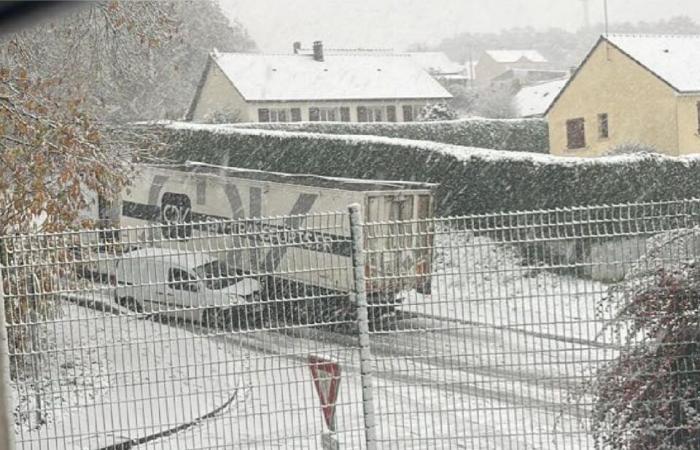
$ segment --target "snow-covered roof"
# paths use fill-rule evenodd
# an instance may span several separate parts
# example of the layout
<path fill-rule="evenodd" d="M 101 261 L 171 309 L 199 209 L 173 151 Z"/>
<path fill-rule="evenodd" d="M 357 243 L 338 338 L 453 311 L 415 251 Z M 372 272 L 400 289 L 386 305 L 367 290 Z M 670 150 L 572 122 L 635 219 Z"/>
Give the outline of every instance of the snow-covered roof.
<path fill-rule="evenodd" d="M 529 60 L 531 62 L 546 63 L 547 59 L 536 50 L 487 50 L 485 53 L 489 55 L 493 59 L 498 62 L 505 63 L 512 63 L 517 62 L 523 59 Z"/>
<path fill-rule="evenodd" d="M 424 69 L 432 73 L 440 75 L 445 74 L 458 74 L 465 69 L 463 66 L 454 62 L 443 52 L 410 52 L 409 54 L 413 60 L 417 63 Z"/>
<path fill-rule="evenodd" d="M 700 35 L 644 35 L 610 34 L 604 37 L 609 42 L 680 92 L 691 92 L 700 91 Z"/>
<path fill-rule="evenodd" d="M 248 101 L 354 100 L 389 99 L 444 99 L 452 96 L 407 54 L 375 52 L 326 52 L 324 56 L 324 61 L 315 61 L 311 55 L 299 54 L 212 53 L 212 58 L 244 98 Z"/>
<path fill-rule="evenodd" d="M 519 117 L 531 117 L 544 115 L 551 104 L 568 81 L 569 77 L 540 83 L 535 85 L 524 87 L 514 96 L 514 106 Z"/>

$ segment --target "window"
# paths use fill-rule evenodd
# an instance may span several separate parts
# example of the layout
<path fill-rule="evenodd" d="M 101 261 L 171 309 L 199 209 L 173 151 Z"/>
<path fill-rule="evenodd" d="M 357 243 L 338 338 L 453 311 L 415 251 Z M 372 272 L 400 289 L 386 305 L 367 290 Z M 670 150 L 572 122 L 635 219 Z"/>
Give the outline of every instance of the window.
<path fill-rule="evenodd" d="M 598 115 L 598 135 L 599 139 L 607 139 L 609 136 L 609 128 L 608 113 L 603 113 Z"/>
<path fill-rule="evenodd" d="M 340 113 L 341 121 L 344 122 L 349 122 L 351 121 L 350 114 L 350 108 L 348 107 L 341 107 L 340 109 Z"/>
<path fill-rule="evenodd" d="M 586 147 L 585 134 L 585 124 L 583 118 L 578 118 L 566 121 L 567 135 L 567 149 L 577 149 Z"/>
<path fill-rule="evenodd" d="M 299 122 L 302 120 L 301 115 L 301 109 L 299 108 L 292 108 L 291 111 L 291 120 L 294 122 Z"/>
<path fill-rule="evenodd" d="M 395 122 L 397 121 L 396 112 L 396 108 L 397 107 L 389 105 L 391 106 L 387 106 L 387 120 L 390 122 Z"/>
<path fill-rule="evenodd" d="M 405 105 L 402 107 L 403 111 L 403 120 L 406 122 L 410 122 L 414 121 L 413 107 L 410 105 Z"/>
<path fill-rule="evenodd" d="M 383 121 L 384 113 L 384 107 L 380 106 L 370 106 L 372 107 L 364 106 L 360 106 L 358 109 L 358 122 L 379 122 Z"/>
<path fill-rule="evenodd" d="M 287 110 L 285 109 L 274 109 L 270 110 L 270 122 L 287 122 L 287 116 L 288 118 Z"/>
<path fill-rule="evenodd" d="M 323 121 L 337 121 L 339 116 L 339 109 L 337 108 L 320 108 L 320 120 Z"/>
<path fill-rule="evenodd" d="M 697 114 L 698 120 L 697 118 L 698 124 L 697 128 L 699 135 L 700 133 L 700 102 L 699 100 L 696 104 Z"/>
<path fill-rule="evenodd" d="M 312 121 L 319 121 L 320 119 L 320 112 L 319 108 L 314 107 L 310 107 L 312 108 L 309 108 L 309 120 Z"/>
<path fill-rule="evenodd" d="M 269 109 L 264 108 L 260 108 L 259 110 L 258 108 L 258 121 L 261 122 L 270 122 L 270 113 Z"/>
<path fill-rule="evenodd" d="M 171 289 L 185 291 L 196 292 L 198 291 L 197 278 L 185 270 L 174 268 L 170 268 L 168 272 L 168 285 Z"/>
<path fill-rule="evenodd" d="M 309 109 L 310 119 L 312 121 L 330 122 L 334 121 L 338 121 L 340 116 L 340 112 L 339 108 L 333 107 L 313 107 Z"/>
<path fill-rule="evenodd" d="M 290 115 L 293 117 L 294 109 L 291 110 L 283 108 L 278 108 L 274 109 L 268 108 L 259 108 L 258 111 L 258 118 L 259 122 L 288 122 Z"/>

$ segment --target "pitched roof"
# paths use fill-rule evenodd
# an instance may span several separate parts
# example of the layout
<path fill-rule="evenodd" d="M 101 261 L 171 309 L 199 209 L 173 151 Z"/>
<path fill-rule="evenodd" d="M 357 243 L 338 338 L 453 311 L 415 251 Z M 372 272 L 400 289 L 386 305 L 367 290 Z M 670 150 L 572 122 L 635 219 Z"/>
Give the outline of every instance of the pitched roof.
<path fill-rule="evenodd" d="M 348 53 L 327 51 L 322 62 L 316 61 L 310 55 L 298 54 L 213 53 L 211 57 L 244 98 L 248 101 L 355 100 L 392 99 L 443 99 L 452 97 L 447 91 L 406 54 L 367 52 Z"/>
<path fill-rule="evenodd" d="M 408 52 L 412 59 L 424 69 L 435 74 L 457 74 L 465 70 L 464 66 L 458 64 L 449 59 L 449 58 L 444 52 Z"/>
<path fill-rule="evenodd" d="M 645 35 L 609 34 L 603 38 L 660 78 L 676 90 L 680 92 L 693 92 L 700 91 L 700 35 Z"/>
<path fill-rule="evenodd" d="M 485 53 L 498 62 L 505 63 L 513 63 L 519 61 L 524 58 L 532 62 L 539 62 L 544 63 L 548 60 L 536 50 L 486 50 Z"/>
<path fill-rule="evenodd" d="M 543 116 L 551 104 L 568 81 L 568 77 L 555 80 L 543 82 L 535 85 L 523 87 L 514 97 L 514 106 L 519 117 Z"/>

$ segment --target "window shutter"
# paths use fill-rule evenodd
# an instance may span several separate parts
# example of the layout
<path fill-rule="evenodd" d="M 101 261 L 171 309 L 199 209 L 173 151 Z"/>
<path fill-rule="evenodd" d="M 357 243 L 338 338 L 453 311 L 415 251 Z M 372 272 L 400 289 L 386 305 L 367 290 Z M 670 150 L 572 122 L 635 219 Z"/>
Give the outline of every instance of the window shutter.
<path fill-rule="evenodd" d="M 414 120 L 413 113 L 413 107 L 410 105 L 405 105 L 402 107 L 403 111 L 403 120 L 406 122 L 411 122 Z"/>
<path fill-rule="evenodd" d="M 320 112 L 319 108 L 314 107 L 310 107 L 312 108 L 309 108 L 309 120 L 312 121 L 320 121 Z"/>
<path fill-rule="evenodd" d="M 609 121 L 607 113 L 603 113 L 598 115 L 598 137 L 601 139 L 605 139 L 609 137 Z"/>
<path fill-rule="evenodd" d="M 357 108 L 358 122 L 367 122 L 368 120 L 368 112 L 366 107 L 362 106 L 358 106 Z"/>
<path fill-rule="evenodd" d="M 388 106 L 387 107 L 387 120 L 390 122 L 396 122 L 397 118 L 396 117 L 396 107 L 392 105 Z"/>
<path fill-rule="evenodd" d="M 270 122 L 270 113 L 269 109 L 263 108 L 259 109 L 258 110 L 258 118 L 259 122 Z"/>
<path fill-rule="evenodd" d="M 566 121 L 567 133 L 567 145 L 568 149 L 578 149 L 586 147 L 585 132 L 585 124 L 583 118 L 578 118 Z"/>

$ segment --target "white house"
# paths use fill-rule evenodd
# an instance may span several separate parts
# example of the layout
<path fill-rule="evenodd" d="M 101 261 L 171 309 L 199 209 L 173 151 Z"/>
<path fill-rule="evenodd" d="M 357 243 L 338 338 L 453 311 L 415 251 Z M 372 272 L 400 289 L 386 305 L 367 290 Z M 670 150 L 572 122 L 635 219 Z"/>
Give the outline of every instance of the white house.
<path fill-rule="evenodd" d="M 390 52 L 352 51 L 324 51 L 322 42 L 315 42 L 312 52 L 305 52 L 297 42 L 292 54 L 222 53 L 215 52 L 211 54 L 187 115 L 188 120 L 196 122 L 273 122 L 320 121 L 369 122 L 381 121 L 398 122 L 415 120 L 418 112 L 424 105 L 444 101 L 452 97 L 429 73 L 413 61 L 410 55 Z"/>
<path fill-rule="evenodd" d="M 454 62 L 443 52 L 409 52 L 409 54 L 414 61 L 444 85 L 458 84 L 466 87 L 472 78 L 470 74 L 474 73 L 470 69 L 464 65 L 458 64 Z"/>

